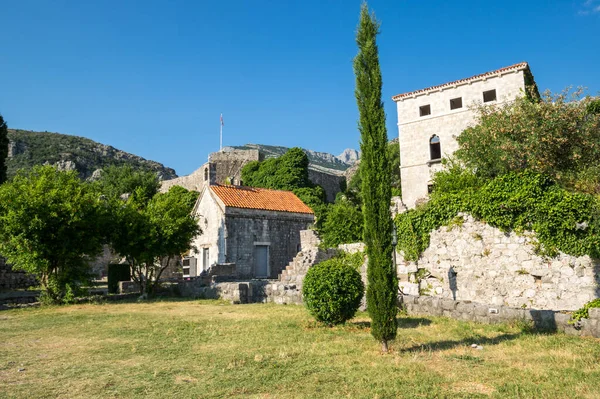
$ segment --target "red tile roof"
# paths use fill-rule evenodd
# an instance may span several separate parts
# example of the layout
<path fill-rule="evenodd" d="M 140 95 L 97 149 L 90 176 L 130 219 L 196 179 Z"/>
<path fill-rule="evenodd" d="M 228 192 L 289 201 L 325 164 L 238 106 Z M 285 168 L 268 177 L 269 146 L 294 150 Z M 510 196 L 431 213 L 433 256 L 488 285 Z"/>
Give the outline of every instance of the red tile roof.
<path fill-rule="evenodd" d="M 435 91 L 445 88 L 460 85 L 479 80 L 496 75 L 501 75 L 509 72 L 523 70 L 528 68 L 528 63 L 526 62 L 516 64 L 493 71 L 488 72 L 463 79 L 431 87 L 410 92 L 397 95 L 392 97 L 393 101 L 398 101 L 407 97 L 409 97 L 426 94 Z"/>
<path fill-rule="evenodd" d="M 228 207 L 276 211 L 297 213 L 310 214 L 315 213 L 292 192 L 249 187 L 236 186 L 230 185 L 211 185 L 210 188 L 215 195 Z"/>

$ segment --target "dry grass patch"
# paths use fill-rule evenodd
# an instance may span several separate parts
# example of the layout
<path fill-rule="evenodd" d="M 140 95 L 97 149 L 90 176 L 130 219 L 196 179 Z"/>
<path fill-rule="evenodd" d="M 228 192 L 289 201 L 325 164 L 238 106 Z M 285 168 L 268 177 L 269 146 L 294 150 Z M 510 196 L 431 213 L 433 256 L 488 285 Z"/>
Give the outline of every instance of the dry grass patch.
<path fill-rule="evenodd" d="M 473 398 L 513 398 L 600 397 L 600 364 L 600 341 L 560 335 L 529 334 L 516 326 L 488 326 L 437 318 L 401 317 L 398 336 L 389 355 L 382 355 L 370 334 L 370 324 L 364 313 L 344 326 L 329 328 L 316 324 L 302 307 L 269 305 L 231 305 L 216 301 L 163 301 L 165 302 L 89 305 L 2 312 L 0 326 L 0 398 L 87 398 L 92 397 L 145 398 L 149 397 L 208 398 L 381 398 L 400 397 L 423 398 L 450 397 Z M 473 343 L 484 346 L 482 350 L 470 348 Z"/>

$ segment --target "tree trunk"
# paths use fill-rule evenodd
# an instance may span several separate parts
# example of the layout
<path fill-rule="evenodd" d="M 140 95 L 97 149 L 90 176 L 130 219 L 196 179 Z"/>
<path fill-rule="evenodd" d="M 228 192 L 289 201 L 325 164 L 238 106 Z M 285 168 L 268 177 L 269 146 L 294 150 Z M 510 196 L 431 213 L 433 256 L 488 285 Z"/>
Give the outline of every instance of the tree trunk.
<path fill-rule="evenodd" d="M 382 352 L 384 353 L 388 353 L 389 349 L 388 346 L 388 342 L 387 340 L 383 340 L 381 341 L 382 347 Z"/>

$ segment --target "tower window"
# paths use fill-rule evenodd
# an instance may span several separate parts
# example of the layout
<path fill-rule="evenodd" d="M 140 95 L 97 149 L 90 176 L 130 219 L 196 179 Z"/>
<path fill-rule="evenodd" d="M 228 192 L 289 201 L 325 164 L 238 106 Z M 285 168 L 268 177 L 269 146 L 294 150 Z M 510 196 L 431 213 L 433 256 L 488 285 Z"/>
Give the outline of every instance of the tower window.
<path fill-rule="evenodd" d="M 459 98 L 451 99 L 450 102 L 450 109 L 452 110 L 462 108 L 462 97 L 457 97 Z"/>
<path fill-rule="evenodd" d="M 205 168 L 204 173 L 204 180 L 207 181 L 208 179 L 208 175 L 209 173 L 208 168 Z"/>
<path fill-rule="evenodd" d="M 495 90 L 491 90 L 483 92 L 483 101 L 486 102 L 496 101 L 497 97 L 496 96 L 496 90 L 494 89 Z"/>
<path fill-rule="evenodd" d="M 431 109 L 430 105 L 423 105 L 425 106 L 420 106 L 419 109 L 420 115 L 421 117 L 426 116 L 431 114 Z"/>
<path fill-rule="evenodd" d="M 430 138 L 429 149 L 430 147 L 430 160 L 436 160 L 441 158 L 441 153 L 440 138 L 436 135 L 435 135 Z"/>

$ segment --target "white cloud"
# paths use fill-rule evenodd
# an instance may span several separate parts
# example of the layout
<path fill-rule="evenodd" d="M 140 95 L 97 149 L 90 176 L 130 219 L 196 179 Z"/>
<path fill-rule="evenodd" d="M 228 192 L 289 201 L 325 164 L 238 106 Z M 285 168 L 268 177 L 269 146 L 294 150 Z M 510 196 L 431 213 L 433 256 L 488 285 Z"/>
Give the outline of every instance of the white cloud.
<path fill-rule="evenodd" d="M 600 13 L 600 0 L 585 0 L 582 4 L 582 8 L 578 12 L 579 15 L 588 15 L 598 13 Z"/>

